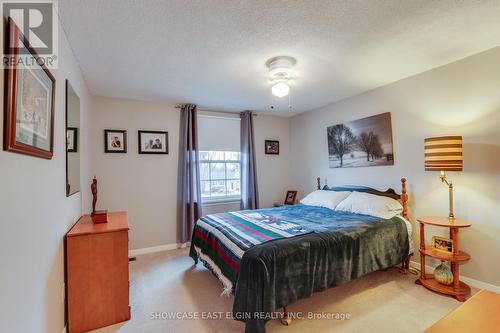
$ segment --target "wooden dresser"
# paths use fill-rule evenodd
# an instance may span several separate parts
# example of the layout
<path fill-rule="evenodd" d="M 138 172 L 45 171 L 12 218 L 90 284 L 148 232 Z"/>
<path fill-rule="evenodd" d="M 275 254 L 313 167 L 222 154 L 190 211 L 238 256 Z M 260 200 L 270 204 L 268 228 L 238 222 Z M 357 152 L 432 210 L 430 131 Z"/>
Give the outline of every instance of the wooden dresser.
<path fill-rule="evenodd" d="M 130 320 L 129 291 L 128 234 L 128 218 L 126 212 L 108 213 L 108 223 L 93 224 L 90 215 L 82 216 L 66 235 L 66 266 L 68 321 L 68 329 L 69 333 L 85 332 L 120 322 Z"/>

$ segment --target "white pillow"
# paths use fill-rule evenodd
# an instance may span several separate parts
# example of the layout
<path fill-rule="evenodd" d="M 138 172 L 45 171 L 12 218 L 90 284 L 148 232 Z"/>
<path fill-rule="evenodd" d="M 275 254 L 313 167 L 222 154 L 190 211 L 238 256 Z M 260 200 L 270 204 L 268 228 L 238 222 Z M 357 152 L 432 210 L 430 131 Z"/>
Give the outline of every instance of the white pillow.
<path fill-rule="evenodd" d="M 389 219 L 397 215 L 402 213 L 403 208 L 400 202 L 394 199 L 388 197 L 375 195 L 361 192 L 352 192 L 346 199 L 339 203 L 335 209 L 337 211 L 342 211 L 354 213 L 374 216 L 386 219 Z"/>
<path fill-rule="evenodd" d="M 335 191 L 321 190 L 317 190 L 304 197 L 300 202 L 305 205 L 315 206 L 328 208 L 334 210 L 337 205 L 343 200 L 349 196 L 351 192 L 345 191 Z"/>

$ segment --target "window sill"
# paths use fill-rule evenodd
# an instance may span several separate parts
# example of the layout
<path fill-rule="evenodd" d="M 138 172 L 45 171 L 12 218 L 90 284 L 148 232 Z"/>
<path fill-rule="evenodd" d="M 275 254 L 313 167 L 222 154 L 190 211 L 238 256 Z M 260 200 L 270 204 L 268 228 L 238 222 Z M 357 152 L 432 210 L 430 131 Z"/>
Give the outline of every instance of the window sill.
<path fill-rule="evenodd" d="M 231 204 L 240 203 L 241 199 L 239 198 L 229 198 L 225 199 L 218 199 L 212 200 L 202 201 L 202 206 L 224 205 Z"/>

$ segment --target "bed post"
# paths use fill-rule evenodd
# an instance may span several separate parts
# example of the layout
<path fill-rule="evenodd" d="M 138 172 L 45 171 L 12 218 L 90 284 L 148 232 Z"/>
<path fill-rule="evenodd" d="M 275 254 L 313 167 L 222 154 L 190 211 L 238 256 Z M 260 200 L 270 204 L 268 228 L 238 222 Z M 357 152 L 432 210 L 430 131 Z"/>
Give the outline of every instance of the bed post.
<path fill-rule="evenodd" d="M 409 220 L 408 207 L 408 198 L 406 184 L 407 180 L 403 177 L 401 180 L 402 189 L 401 192 L 401 199 L 403 207 L 403 210 L 402 215 L 405 219 Z M 406 272 L 409 268 L 409 264 L 412 254 L 409 254 L 404 260 L 402 263 L 402 267 L 401 268 Z"/>
<path fill-rule="evenodd" d="M 283 315 L 281 319 L 281 323 L 286 326 L 290 326 L 292 322 L 292 318 L 289 314 L 286 306 L 284 306 L 283 309 Z"/>
<path fill-rule="evenodd" d="M 317 190 L 320 190 L 321 188 L 320 177 L 317 177 L 316 182 L 317 180 Z"/>
<path fill-rule="evenodd" d="M 408 198 L 406 184 L 406 178 L 401 178 L 401 183 L 402 187 L 401 194 L 401 199 L 403 207 L 403 211 L 402 214 L 404 218 L 408 219 L 408 209 L 407 204 Z"/>

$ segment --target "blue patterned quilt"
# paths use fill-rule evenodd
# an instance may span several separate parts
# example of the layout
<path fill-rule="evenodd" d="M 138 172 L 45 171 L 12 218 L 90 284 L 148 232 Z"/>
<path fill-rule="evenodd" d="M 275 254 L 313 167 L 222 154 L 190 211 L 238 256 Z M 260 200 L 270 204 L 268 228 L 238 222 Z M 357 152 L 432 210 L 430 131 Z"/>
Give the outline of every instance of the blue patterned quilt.
<path fill-rule="evenodd" d="M 384 219 L 371 216 L 334 211 L 330 209 L 303 205 L 295 205 L 254 211 L 267 216 L 299 225 L 304 229 L 312 232 L 292 237 L 276 239 L 250 247 L 244 251 L 240 261 L 238 274 L 230 279 L 234 287 L 233 316 L 246 322 L 246 332 L 265 332 L 265 319 L 253 314 L 270 313 L 299 299 L 311 296 L 315 292 L 339 285 L 373 271 L 387 268 L 401 263 L 408 254 L 409 247 L 408 232 L 404 221 L 399 217 Z M 190 254 L 196 262 L 200 258 L 193 241 Z M 214 271 L 220 268 L 206 260 L 204 264 Z"/>

